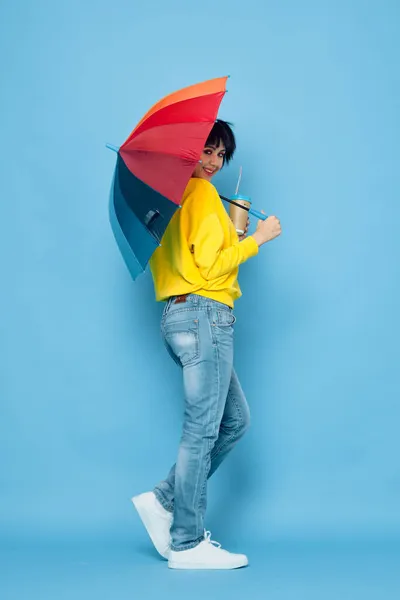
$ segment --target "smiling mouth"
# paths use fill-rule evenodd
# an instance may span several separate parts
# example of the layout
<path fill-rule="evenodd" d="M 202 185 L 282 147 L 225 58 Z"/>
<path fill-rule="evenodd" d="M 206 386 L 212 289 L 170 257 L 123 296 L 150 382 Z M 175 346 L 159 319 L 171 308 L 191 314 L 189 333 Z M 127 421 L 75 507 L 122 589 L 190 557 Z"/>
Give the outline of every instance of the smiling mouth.
<path fill-rule="evenodd" d="M 209 177 L 210 176 L 212 175 L 216 172 L 213 170 L 211 170 L 203 167 L 203 169 Z"/>

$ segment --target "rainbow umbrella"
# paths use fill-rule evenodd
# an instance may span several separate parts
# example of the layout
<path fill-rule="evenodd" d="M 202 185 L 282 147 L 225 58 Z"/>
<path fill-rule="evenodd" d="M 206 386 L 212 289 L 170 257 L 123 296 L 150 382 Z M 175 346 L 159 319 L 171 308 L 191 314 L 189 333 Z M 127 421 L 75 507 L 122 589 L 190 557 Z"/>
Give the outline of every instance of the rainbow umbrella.
<path fill-rule="evenodd" d="M 216 119 L 220 105 L 226 91 L 227 77 L 221 77 L 187 87 L 169 95 L 154 105 L 142 119 L 119 149 L 106 144 L 118 154 L 110 196 L 110 220 L 115 239 L 128 268 L 134 280 L 145 269 L 149 259 L 160 242 L 167 225 L 180 204 L 184 191 L 203 150 L 206 141 Z"/>

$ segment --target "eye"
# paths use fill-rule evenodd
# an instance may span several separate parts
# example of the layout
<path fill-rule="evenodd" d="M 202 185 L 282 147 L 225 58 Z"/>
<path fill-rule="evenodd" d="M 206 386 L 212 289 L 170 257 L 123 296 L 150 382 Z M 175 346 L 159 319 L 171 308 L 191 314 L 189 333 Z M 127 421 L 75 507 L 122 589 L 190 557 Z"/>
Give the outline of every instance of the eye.
<path fill-rule="evenodd" d="M 205 149 L 207 150 L 204 150 L 204 153 L 208 155 L 209 155 L 213 152 L 209 149 Z"/>

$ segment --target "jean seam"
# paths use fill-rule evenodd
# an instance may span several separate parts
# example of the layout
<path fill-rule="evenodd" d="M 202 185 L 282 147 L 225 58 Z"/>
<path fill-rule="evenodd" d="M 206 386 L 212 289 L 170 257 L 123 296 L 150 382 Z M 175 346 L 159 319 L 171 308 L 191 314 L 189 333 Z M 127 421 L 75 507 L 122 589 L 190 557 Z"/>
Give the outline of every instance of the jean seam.
<path fill-rule="evenodd" d="M 218 456 L 228 443 L 232 442 L 237 436 L 238 432 L 240 429 L 240 425 L 243 421 L 243 417 L 242 412 L 240 408 L 233 395 L 230 396 L 230 397 L 239 417 L 237 421 L 237 425 L 233 432 L 230 436 L 226 438 L 223 444 L 219 447 L 217 452 L 214 455 L 214 457 Z M 229 393 L 228 391 L 228 395 L 229 397 Z"/>
<path fill-rule="evenodd" d="M 220 393 L 220 378 L 219 359 L 218 346 L 216 343 L 215 348 L 216 359 L 215 363 L 216 365 L 217 379 L 217 400 L 213 417 L 212 422 L 214 424 L 217 413 L 218 407 L 218 401 Z M 200 503 L 205 493 L 207 485 L 207 480 L 208 472 L 205 478 L 198 501 L 197 510 L 199 510 Z M 209 464 L 210 463 L 209 470 L 211 467 L 211 451 L 212 453 L 211 445 L 211 441 L 209 441 L 208 448 L 208 452 L 210 456 Z M 212 336 L 213 336 L 212 327 L 210 327 Z"/>

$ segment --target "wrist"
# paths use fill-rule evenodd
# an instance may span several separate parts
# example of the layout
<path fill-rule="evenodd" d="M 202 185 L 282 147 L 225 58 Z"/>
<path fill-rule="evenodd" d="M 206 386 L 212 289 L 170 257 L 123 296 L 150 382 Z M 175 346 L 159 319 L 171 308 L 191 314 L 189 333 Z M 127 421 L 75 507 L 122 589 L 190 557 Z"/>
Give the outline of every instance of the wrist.
<path fill-rule="evenodd" d="M 259 247 L 263 245 L 264 241 L 264 240 L 260 234 L 260 233 L 256 231 L 256 232 L 253 233 L 252 236 L 255 240 L 257 244 Z"/>

